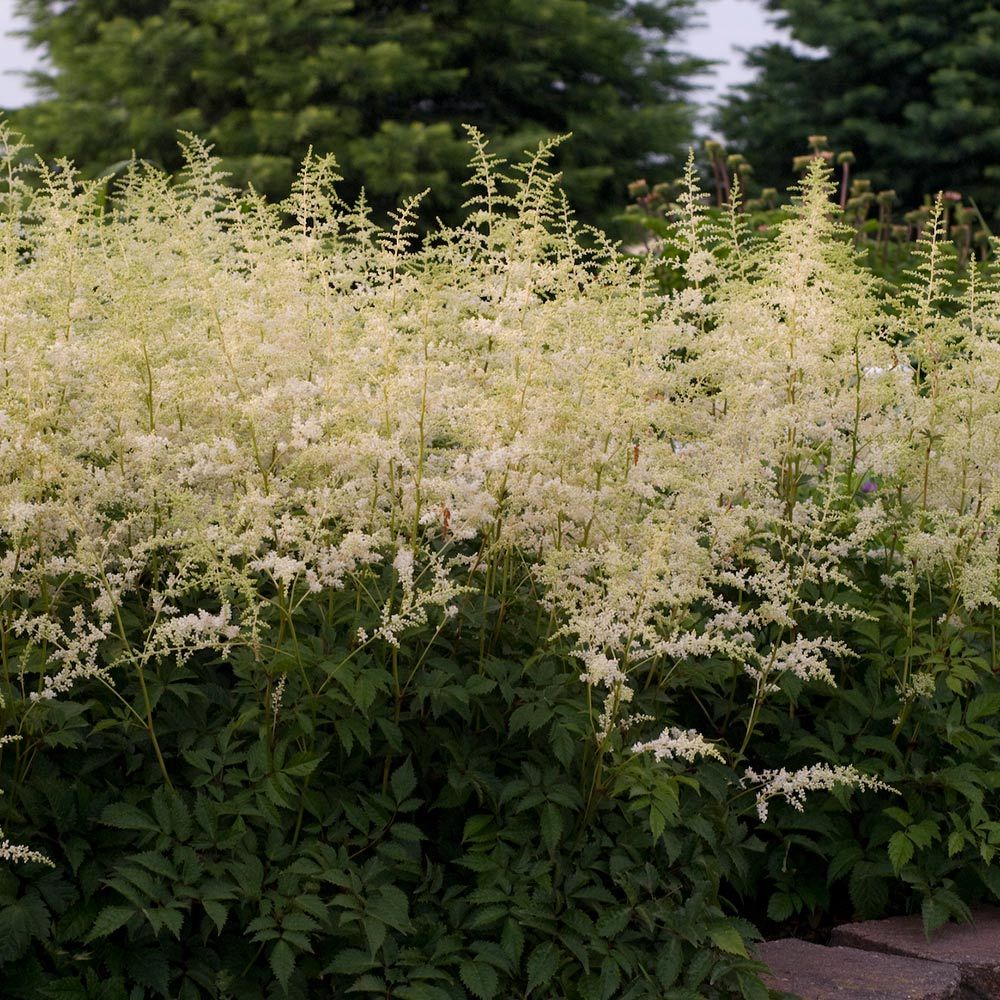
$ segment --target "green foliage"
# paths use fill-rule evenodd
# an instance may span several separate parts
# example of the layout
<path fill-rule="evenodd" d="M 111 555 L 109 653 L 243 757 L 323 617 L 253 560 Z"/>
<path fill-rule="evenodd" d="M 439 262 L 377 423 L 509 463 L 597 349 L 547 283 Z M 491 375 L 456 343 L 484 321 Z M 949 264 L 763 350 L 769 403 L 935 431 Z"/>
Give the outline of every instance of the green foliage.
<path fill-rule="evenodd" d="M 649 794 L 663 784 L 649 763 L 636 759 L 622 769 L 587 819 L 581 789 L 591 748 L 579 737 L 587 722 L 575 674 L 556 649 L 539 657 L 544 638 L 530 627 L 538 610 L 521 594 L 510 610 L 517 623 L 480 651 L 480 634 L 491 623 L 477 607 L 464 608 L 454 631 L 434 639 L 414 631 L 399 648 L 397 662 L 404 671 L 425 663 L 401 700 L 385 687 L 382 664 L 371 658 L 337 674 L 322 695 L 315 695 L 343 655 L 342 641 L 356 619 L 346 600 L 300 635 L 301 673 L 289 677 L 277 719 L 261 709 L 263 675 L 251 651 L 197 664 L 201 681 L 193 697 L 182 681 L 164 683 L 156 708 L 160 739 L 176 792 L 163 788 L 141 732 L 113 729 L 91 732 L 75 750 L 48 750 L 31 783 L 18 788 L 17 826 L 34 831 L 61 865 L 58 875 L 24 870 L 2 876 L 3 987 L 8 998 L 93 996 L 91 982 L 122 982 L 130 997 L 308 996 L 337 992 L 412 1000 L 509 997 L 654 998 L 682 987 L 703 996 L 760 996 L 744 942 L 753 928 L 727 919 L 717 891 L 748 849 L 747 829 L 724 809 L 725 775 L 706 775 L 707 805 L 689 779 L 668 781 L 668 827 L 649 828 Z M 116 712 L 112 702 L 97 697 L 86 708 L 94 719 Z"/>
<path fill-rule="evenodd" d="M 806 931 L 855 917 L 866 919 L 918 908 L 929 931 L 947 921 L 971 919 L 966 901 L 995 896 L 999 887 L 994 862 L 1000 839 L 1000 815 L 995 806 L 998 778 L 994 760 L 1000 751 L 1000 725 L 997 720 L 1000 689 L 996 676 L 997 651 L 990 614 L 979 625 L 961 631 L 934 623 L 949 611 L 946 599 L 930 593 L 914 604 L 912 622 L 908 610 L 880 601 L 878 580 L 869 579 L 865 592 L 878 622 L 856 622 L 849 629 L 851 641 L 862 657 L 834 698 L 819 705 L 807 697 L 797 697 L 794 716 L 771 715 L 775 767 L 792 754 L 826 746 L 831 760 L 843 763 L 877 756 L 883 764 L 882 776 L 900 792 L 897 801 L 875 811 L 853 812 L 832 798 L 803 816 L 786 808 L 760 832 L 771 843 L 757 878 L 771 886 L 767 918 L 788 927 Z M 904 698 L 890 679 L 908 650 L 932 679 L 922 694 Z"/>
<path fill-rule="evenodd" d="M 232 178 L 273 196 L 285 196 L 309 147 L 336 154 L 348 178 L 364 178 L 366 195 L 381 214 L 428 187 L 432 190 L 426 216 L 458 217 L 467 156 L 462 123 L 471 123 L 493 137 L 502 153 L 517 155 L 551 133 L 575 133 L 558 160 L 576 211 L 589 221 L 606 220 L 623 201 L 625 185 L 651 157 L 679 159 L 691 136 L 693 110 L 686 100 L 690 76 L 704 64 L 670 51 L 690 15 L 693 0 L 437 0 L 421 4 L 359 0 L 264 0 L 251 7 L 226 0 L 145 0 L 137 2 L 19 0 L 31 43 L 48 53 L 51 69 L 33 75 L 43 100 L 15 114 L 44 156 L 67 155 L 91 177 L 118 168 L 136 151 L 170 171 L 181 165 L 176 146 L 177 130 L 195 132 L 224 149 Z M 342 188 L 353 200 L 359 189 L 351 181 Z"/>
<path fill-rule="evenodd" d="M 790 165 L 801 135 L 824 134 L 838 147 L 852 149 L 877 187 L 895 187 L 904 203 L 913 206 L 942 190 L 955 190 L 975 199 L 988 217 L 1000 210 L 997 190 L 1000 143 L 995 125 L 1000 109 L 1000 84 L 994 71 L 1000 52 L 1000 9 L 978 0 L 896 2 L 889 0 L 768 0 L 766 6 L 801 47 L 773 44 L 750 51 L 748 63 L 758 73 L 754 81 L 736 90 L 724 103 L 717 123 L 729 141 L 780 189 L 792 180 Z"/>

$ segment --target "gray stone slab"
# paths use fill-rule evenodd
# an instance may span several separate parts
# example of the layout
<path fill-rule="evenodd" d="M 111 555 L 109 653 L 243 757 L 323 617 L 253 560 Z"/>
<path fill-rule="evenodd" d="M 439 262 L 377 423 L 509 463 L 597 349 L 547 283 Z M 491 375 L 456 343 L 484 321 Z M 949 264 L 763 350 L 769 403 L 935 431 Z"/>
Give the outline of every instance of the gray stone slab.
<path fill-rule="evenodd" d="M 974 924 L 950 923 L 935 931 L 928 941 L 920 916 L 906 916 L 841 925 L 832 932 L 832 943 L 861 949 L 948 963 L 959 968 L 967 995 L 985 1000 L 1000 998 L 1000 909 L 993 907 L 973 908 Z"/>
<path fill-rule="evenodd" d="M 769 988 L 794 995 L 804 1000 L 961 1000 L 960 971 L 953 965 L 844 947 L 826 947 L 795 939 L 785 939 L 762 943 L 755 954 L 770 970 L 763 978 Z"/>

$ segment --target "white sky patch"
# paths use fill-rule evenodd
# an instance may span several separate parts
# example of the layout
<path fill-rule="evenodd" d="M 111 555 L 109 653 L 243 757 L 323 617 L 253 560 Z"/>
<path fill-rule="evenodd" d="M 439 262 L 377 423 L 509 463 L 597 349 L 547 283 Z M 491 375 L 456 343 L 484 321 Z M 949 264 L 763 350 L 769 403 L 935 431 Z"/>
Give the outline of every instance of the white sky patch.
<path fill-rule="evenodd" d="M 0 0 L 0 108 L 13 108 L 22 106 L 32 101 L 34 95 L 19 72 L 40 67 L 39 53 L 29 50 L 21 38 L 10 37 L 9 32 L 22 29 L 25 25 L 23 19 L 15 17 L 15 0 Z"/>
<path fill-rule="evenodd" d="M 754 74 L 746 65 L 741 51 L 772 42 L 789 42 L 789 35 L 770 22 L 768 13 L 757 0 L 701 0 L 698 13 L 700 25 L 687 32 L 681 43 L 684 48 L 693 55 L 718 62 L 711 75 L 706 75 L 701 81 L 703 89 L 696 94 L 696 100 L 706 110 L 720 98 L 728 87 L 748 82 Z"/>

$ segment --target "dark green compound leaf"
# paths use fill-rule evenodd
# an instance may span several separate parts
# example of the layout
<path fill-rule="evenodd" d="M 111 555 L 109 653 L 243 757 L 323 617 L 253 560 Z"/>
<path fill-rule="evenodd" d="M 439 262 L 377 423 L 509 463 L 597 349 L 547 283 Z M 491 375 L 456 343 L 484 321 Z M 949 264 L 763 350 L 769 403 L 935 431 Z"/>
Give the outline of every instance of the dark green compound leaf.
<path fill-rule="evenodd" d="M 170 997 L 170 991 L 169 982 L 171 971 L 167 956 L 162 948 L 154 947 L 133 951 L 126 960 L 126 967 L 129 973 L 137 982 L 154 990 L 162 997 Z"/>
<path fill-rule="evenodd" d="M 897 875 L 914 856 L 914 845 L 905 832 L 897 831 L 890 838 L 888 845 L 888 856 Z"/>
<path fill-rule="evenodd" d="M 417 787 L 417 782 L 411 758 L 407 759 L 392 775 L 390 783 L 396 803 L 400 804 L 410 797 Z"/>
<path fill-rule="evenodd" d="M 886 879 L 875 874 L 870 863 L 859 863 L 853 870 L 849 880 L 849 892 L 851 900 L 860 916 L 864 918 L 873 918 L 881 915 L 889 899 L 889 886 Z"/>
<path fill-rule="evenodd" d="M 129 919 L 138 912 L 134 907 L 126 906 L 109 906 L 100 911 L 87 938 L 89 942 L 108 936 L 126 924 Z"/>
<path fill-rule="evenodd" d="M 550 852 L 554 852 L 562 836 L 563 830 L 563 822 L 559 807 L 548 801 L 541 809 L 541 829 L 543 842 Z"/>
<path fill-rule="evenodd" d="M 385 940 L 387 933 L 387 928 L 385 923 L 381 920 L 374 917 L 369 913 L 363 918 L 362 923 L 366 939 L 370 953 L 374 955 L 380 950 Z"/>
<path fill-rule="evenodd" d="M 356 975 L 367 972 L 375 967 L 378 963 L 368 952 L 351 948 L 344 948 L 337 953 L 333 959 L 324 969 L 324 974 L 332 973 L 347 975 Z"/>
<path fill-rule="evenodd" d="M 527 966 L 528 979 L 527 984 L 527 991 L 530 993 L 547 984 L 557 972 L 563 956 L 559 948 L 553 942 L 545 942 L 535 947 L 528 959 Z"/>
<path fill-rule="evenodd" d="M 275 943 L 269 954 L 269 965 L 283 992 L 287 992 L 288 984 L 295 966 L 295 952 L 286 941 L 280 940 Z"/>
<path fill-rule="evenodd" d="M 511 966 L 515 971 L 519 968 L 524 947 L 524 936 L 522 930 L 515 920 L 509 918 L 505 921 L 501 936 L 500 945 Z"/>
<path fill-rule="evenodd" d="M 218 932 L 221 933 L 226 922 L 229 912 L 228 907 L 217 901 L 204 898 L 201 902 L 207 914 L 213 922 Z"/>
<path fill-rule="evenodd" d="M 610 1000 L 618 991 L 622 979 L 620 970 L 613 958 L 609 957 L 602 962 L 600 977 L 600 1000 Z"/>
<path fill-rule="evenodd" d="M 596 929 L 600 936 L 606 938 L 613 938 L 619 935 L 629 923 L 631 912 L 627 907 L 616 907 L 605 910 L 597 920 Z"/>
<path fill-rule="evenodd" d="M 101 821 L 110 826 L 123 830 L 133 830 L 151 832 L 165 832 L 159 822 L 142 810 L 132 805 L 124 803 L 114 803 L 105 807 L 101 815 Z"/>
<path fill-rule="evenodd" d="M 467 961 L 460 965 L 460 977 L 463 983 L 470 992 L 480 1000 L 494 1000 L 499 990 L 499 978 L 493 967 L 485 962 Z"/>
<path fill-rule="evenodd" d="M 724 923 L 712 926 L 709 930 L 709 936 L 713 943 L 721 950 L 730 954 L 746 957 L 747 951 L 745 942 L 736 927 Z"/>
<path fill-rule="evenodd" d="M 787 892 L 775 892 L 770 898 L 768 905 L 767 914 L 769 919 L 779 923 L 789 918 L 794 911 L 795 906 L 792 898 Z"/>
<path fill-rule="evenodd" d="M 369 914 L 398 931 L 406 933 L 413 930 L 409 915 L 409 903 L 406 894 L 398 887 L 389 885 L 381 888 L 369 899 L 366 909 Z"/>
<path fill-rule="evenodd" d="M 11 961 L 21 957 L 28 949 L 32 940 L 41 940 L 48 936 L 51 923 L 50 912 L 36 890 L 29 890 L 25 895 L 9 903 L 0 904 L 0 962 Z"/>

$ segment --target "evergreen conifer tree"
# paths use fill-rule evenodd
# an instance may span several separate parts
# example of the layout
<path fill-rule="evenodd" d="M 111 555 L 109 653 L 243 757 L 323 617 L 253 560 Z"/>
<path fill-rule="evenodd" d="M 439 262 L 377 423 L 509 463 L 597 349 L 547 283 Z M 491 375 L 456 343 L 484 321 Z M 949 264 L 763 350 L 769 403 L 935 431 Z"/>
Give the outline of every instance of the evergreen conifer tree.
<path fill-rule="evenodd" d="M 692 14 L 692 0 L 221 0 L 18 0 L 30 43 L 48 53 L 50 69 L 33 75 L 42 99 L 13 117 L 43 155 L 68 154 L 88 173 L 98 173 L 135 152 L 169 169 L 178 167 L 177 130 L 191 131 L 215 144 L 235 182 L 249 181 L 271 196 L 285 193 L 307 148 L 335 153 L 345 175 L 344 194 L 356 194 L 361 181 L 376 208 L 389 208 L 401 197 L 431 187 L 428 209 L 449 216 L 462 201 L 469 152 L 462 122 L 480 127 L 500 154 L 516 155 L 548 134 L 574 132 L 558 160 L 573 205 L 584 219 L 598 221 L 625 200 L 626 183 L 655 163 L 681 158 L 692 135 L 693 111 L 687 100 L 691 75 L 704 65 L 671 49 Z"/>
<path fill-rule="evenodd" d="M 792 180 L 791 158 L 804 151 L 807 134 L 826 134 L 835 148 L 854 150 L 859 170 L 880 186 L 891 186 L 907 204 L 942 189 L 954 189 L 974 198 L 988 214 L 1000 208 L 1000 4 L 991 0 L 767 0 L 765 4 L 795 41 L 808 48 L 774 44 L 752 50 L 748 61 L 758 72 L 755 80 L 727 97 L 716 122 L 733 149 L 743 152 L 754 166 L 756 176 L 780 187 Z"/>

